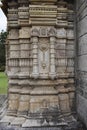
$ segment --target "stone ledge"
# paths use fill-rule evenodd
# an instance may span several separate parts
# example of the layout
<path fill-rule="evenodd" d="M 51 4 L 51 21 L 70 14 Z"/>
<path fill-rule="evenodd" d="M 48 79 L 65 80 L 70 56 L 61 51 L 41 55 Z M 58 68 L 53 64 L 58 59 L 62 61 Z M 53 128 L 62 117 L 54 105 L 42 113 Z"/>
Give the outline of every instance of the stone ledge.
<path fill-rule="evenodd" d="M 16 127 L 6 126 L 8 127 L 1 125 L 0 126 L 0 130 L 80 130 L 81 126 L 80 128 L 78 127 L 79 128 L 75 127 L 70 128 L 72 127 L 64 127 L 66 128 L 62 127 L 38 127 L 26 128 Z"/>

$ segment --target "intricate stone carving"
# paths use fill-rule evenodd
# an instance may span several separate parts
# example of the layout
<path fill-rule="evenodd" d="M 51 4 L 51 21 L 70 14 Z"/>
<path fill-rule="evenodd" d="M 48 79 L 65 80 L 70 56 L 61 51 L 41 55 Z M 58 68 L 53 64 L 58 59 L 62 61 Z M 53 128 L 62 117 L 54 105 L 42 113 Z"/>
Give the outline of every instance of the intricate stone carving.
<path fill-rule="evenodd" d="M 26 38 L 30 38 L 30 28 L 26 27 L 22 27 L 19 31 L 19 38 L 24 38 L 22 39 Z"/>
<path fill-rule="evenodd" d="M 54 28 L 50 28 L 49 32 L 48 30 L 48 35 L 50 36 L 54 36 L 55 38 L 56 34 L 56 29 Z"/>
<path fill-rule="evenodd" d="M 13 39 L 17 40 L 18 39 L 18 35 L 19 33 L 18 29 L 11 29 L 11 31 L 9 31 L 8 39 L 12 39 L 15 40 Z"/>
<path fill-rule="evenodd" d="M 45 39 L 41 39 L 39 45 L 39 49 L 44 52 L 48 50 L 49 48 L 49 42 L 48 44 L 49 41 Z"/>
<path fill-rule="evenodd" d="M 35 36 L 38 35 L 38 31 L 36 30 L 33 31 L 33 35 L 34 37 L 32 39 L 33 44 L 32 42 L 33 49 L 32 52 L 33 57 L 33 61 L 32 72 L 31 77 L 36 78 L 38 78 L 39 74 L 38 65 L 38 38 Z"/>
<path fill-rule="evenodd" d="M 47 37 L 47 28 L 45 27 L 40 27 L 40 37 Z"/>
<path fill-rule="evenodd" d="M 73 107 L 74 91 L 74 53 L 74 36 L 73 31 L 74 33 L 73 26 L 73 10 L 68 7 L 66 2 L 61 0 L 57 2 L 57 0 L 22 0 L 18 0 L 18 4 L 16 1 L 15 9 L 12 2 L 9 6 L 8 13 L 8 28 L 9 32 L 8 36 L 7 53 L 7 67 L 9 79 L 9 88 L 8 92 L 9 94 L 8 105 L 8 109 L 11 114 L 24 115 L 28 116 L 30 120 L 36 119 L 40 120 L 41 119 L 43 120 L 42 125 L 47 118 L 49 123 L 54 121 L 54 117 L 57 120 L 56 124 L 60 122 L 58 119 L 61 114 L 61 112 L 65 114 L 72 112 L 71 108 Z"/>
<path fill-rule="evenodd" d="M 32 29 L 31 34 L 31 36 L 39 36 L 39 32 L 37 28 L 33 28 L 35 29 Z"/>
<path fill-rule="evenodd" d="M 40 77 L 45 78 L 47 78 L 49 73 L 49 40 L 45 38 L 41 38 L 39 41 L 38 45 L 39 47 L 39 52 L 38 50 L 39 54 L 38 52 L 39 58 L 39 69 Z"/>

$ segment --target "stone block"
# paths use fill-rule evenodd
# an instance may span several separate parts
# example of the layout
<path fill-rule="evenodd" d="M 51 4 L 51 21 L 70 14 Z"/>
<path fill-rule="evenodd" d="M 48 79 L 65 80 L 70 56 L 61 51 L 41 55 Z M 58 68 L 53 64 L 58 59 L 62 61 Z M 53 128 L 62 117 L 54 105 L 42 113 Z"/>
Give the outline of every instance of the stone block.
<path fill-rule="evenodd" d="M 9 100 L 8 103 L 9 111 L 13 111 L 11 112 L 16 113 L 18 109 L 19 102 L 16 100 Z"/>
<path fill-rule="evenodd" d="M 19 36 L 19 32 L 18 29 L 11 29 L 9 32 L 8 39 L 12 39 L 12 40 L 20 38 L 17 36 Z"/>
<path fill-rule="evenodd" d="M 87 34 L 84 35 L 78 39 L 78 44 L 79 42 L 78 47 L 78 55 L 81 55 L 86 54 L 87 50 L 87 41 L 86 43 L 87 39 Z"/>
<path fill-rule="evenodd" d="M 29 58 L 29 51 L 27 50 L 21 50 L 20 57 L 23 58 Z"/>
<path fill-rule="evenodd" d="M 23 95 L 21 93 L 19 100 L 19 101 L 18 113 L 26 113 L 27 112 L 28 114 L 29 108 L 29 104 L 30 98 L 29 100 L 29 95 L 25 95 L 26 93 Z"/>
<path fill-rule="evenodd" d="M 87 113 L 86 115 L 87 111 L 87 99 L 86 99 L 82 96 L 78 94 L 77 97 L 77 110 L 79 118 L 85 123 L 85 124 L 87 128 L 87 115 L 86 117 Z"/>
<path fill-rule="evenodd" d="M 70 67 L 74 67 L 74 59 L 68 58 L 67 61 L 67 66 Z"/>
<path fill-rule="evenodd" d="M 64 38 L 65 39 L 61 38 L 57 38 L 57 41 L 55 41 L 59 44 L 66 44 L 67 40 Z"/>
<path fill-rule="evenodd" d="M 5 116 L 0 120 L 0 124 L 5 124 L 9 125 L 14 119 L 16 117 L 10 116 Z"/>
<path fill-rule="evenodd" d="M 18 109 L 19 101 L 18 102 L 19 98 L 19 95 L 17 94 L 9 94 L 9 99 L 8 103 L 9 111 L 14 111 L 16 113 Z"/>
<path fill-rule="evenodd" d="M 67 58 L 74 58 L 75 54 L 74 51 L 70 50 L 67 50 L 66 53 Z"/>
<path fill-rule="evenodd" d="M 74 92 L 70 92 L 69 94 L 69 98 L 70 106 L 71 110 L 75 110 L 75 93 Z"/>
<path fill-rule="evenodd" d="M 86 71 L 87 69 L 87 62 L 86 58 L 87 60 L 87 55 L 83 55 L 78 57 L 78 61 L 79 67 L 78 65 L 79 69 L 79 70 L 84 71 Z"/>
<path fill-rule="evenodd" d="M 61 67 L 64 66 L 68 65 L 67 64 L 67 60 L 65 59 L 58 59 L 57 61 L 57 65 Z"/>
<path fill-rule="evenodd" d="M 58 50 L 65 50 L 66 46 L 66 44 L 61 44 L 57 43 L 55 49 Z"/>
<path fill-rule="evenodd" d="M 66 51 L 64 50 L 57 50 L 56 53 L 56 58 L 65 58 L 66 54 Z"/>
<path fill-rule="evenodd" d="M 79 8 L 82 4 L 84 1 L 85 0 L 77 0 L 78 4 L 78 10 Z"/>
<path fill-rule="evenodd" d="M 74 50 L 76 48 L 74 47 L 76 46 L 67 44 L 66 47 L 67 50 Z"/>
<path fill-rule="evenodd" d="M 58 67 L 57 70 L 58 73 L 65 73 L 66 71 L 66 67 Z"/>
<path fill-rule="evenodd" d="M 21 117 L 15 117 L 13 121 L 11 123 L 12 126 L 23 126 L 21 125 L 25 122 L 25 118 Z"/>
<path fill-rule="evenodd" d="M 25 42 L 24 44 L 24 40 L 22 44 L 21 42 L 20 49 L 23 50 L 29 50 L 29 41 L 25 41 Z M 27 44 L 27 42 L 28 42 L 28 43 Z"/>
<path fill-rule="evenodd" d="M 22 39 L 26 38 L 30 38 L 30 28 L 26 27 L 22 27 L 19 31 L 19 38 L 24 38 Z"/>
<path fill-rule="evenodd" d="M 69 104 L 70 106 L 69 102 L 69 98 L 68 94 L 60 94 L 58 95 L 60 104 L 60 108 L 62 112 L 70 112 L 70 108 Z"/>
<path fill-rule="evenodd" d="M 27 119 L 22 125 L 23 128 L 31 127 L 36 126 L 37 127 L 41 125 L 37 120 Z"/>
<path fill-rule="evenodd" d="M 19 46 L 20 45 L 16 44 L 15 45 L 10 43 L 10 51 L 17 51 L 18 50 L 19 52 Z"/>
<path fill-rule="evenodd" d="M 40 112 L 43 108 L 43 111 L 46 107 L 47 108 L 58 106 L 58 102 L 59 104 L 58 100 L 58 96 L 51 96 L 53 95 L 49 96 L 44 95 L 46 96 L 42 95 L 42 96 L 37 95 L 39 96 L 31 96 L 30 103 L 30 112 Z"/>
<path fill-rule="evenodd" d="M 63 28 L 59 29 L 57 29 L 57 38 L 66 38 L 66 30 Z"/>
<path fill-rule="evenodd" d="M 19 51 L 10 51 L 10 58 L 19 58 L 19 53 L 20 55 Z"/>
<path fill-rule="evenodd" d="M 87 21 L 87 16 L 83 18 L 78 24 L 78 31 L 77 29 L 78 33 L 78 37 L 81 37 L 83 34 L 84 36 L 87 30 L 87 23 L 86 25 Z"/>
<path fill-rule="evenodd" d="M 67 31 L 67 35 L 66 33 L 68 39 L 74 39 L 74 34 L 73 29 L 71 30 L 72 29 L 68 29 Z"/>

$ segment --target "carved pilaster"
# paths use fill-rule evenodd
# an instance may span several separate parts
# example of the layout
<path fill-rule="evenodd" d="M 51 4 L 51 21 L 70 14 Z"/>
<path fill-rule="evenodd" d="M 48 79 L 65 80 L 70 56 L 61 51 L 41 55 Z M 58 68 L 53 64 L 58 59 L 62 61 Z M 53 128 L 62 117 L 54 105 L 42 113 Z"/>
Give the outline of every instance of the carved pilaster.
<path fill-rule="evenodd" d="M 19 63 L 20 69 L 20 73 L 18 74 L 20 78 L 22 78 L 29 77 L 30 69 L 29 67 L 30 63 L 30 55 L 29 57 L 30 53 L 29 48 L 30 48 L 30 44 L 28 43 L 30 43 L 29 39 L 25 38 L 25 39 L 22 38 L 22 34 L 20 37 L 19 44 L 20 42 L 20 58 Z M 25 36 L 26 38 L 26 35 Z"/>
<path fill-rule="evenodd" d="M 7 48 L 7 53 L 9 49 L 8 60 L 8 76 L 14 77 L 18 75 L 17 74 L 19 70 L 19 48 L 18 33 L 18 29 L 13 29 L 9 30 L 8 38 L 9 42 Z"/>
<path fill-rule="evenodd" d="M 49 75 L 53 80 L 56 76 L 56 72 L 55 63 L 55 57 L 56 59 L 55 54 L 55 45 L 56 39 L 55 38 L 56 34 L 56 30 L 53 28 L 52 27 L 49 31 L 50 41 L 50 70 Z"/>
<path fill-rule="evenodd" d="M 55 63 L 55 37 L 51 36 L 50 39 L 50 71 L 49 75 L 53 80 L 56 76 Z"/>
<path fill-rule="evenodd" d="M 31 77 L 36 78 L 38 78 L 39 74 L 38 63 L 38 37 L 34 36 L 36 37 L 32 37 L 32 49 L 33 61 L 33 65 Z"/>

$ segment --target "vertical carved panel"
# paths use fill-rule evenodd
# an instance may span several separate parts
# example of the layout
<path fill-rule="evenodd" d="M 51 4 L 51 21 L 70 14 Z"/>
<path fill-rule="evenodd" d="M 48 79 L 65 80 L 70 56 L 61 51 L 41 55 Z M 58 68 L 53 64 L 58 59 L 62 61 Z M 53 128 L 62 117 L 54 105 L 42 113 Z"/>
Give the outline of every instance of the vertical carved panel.
<path fill-rule="evenodd" d="M 50 44 L 48 39 L 46 38 L 41 38 L 39 41 L 38 45 L 39 49 L 38 53 L 39 59 L 39 69 L 40 77 L 46 78 L 47 76 L 48 78 L 49 73 L 49 69 L 50 65 L 49 60 L 50 56 L 49 58 L 49 48 Z"/>

